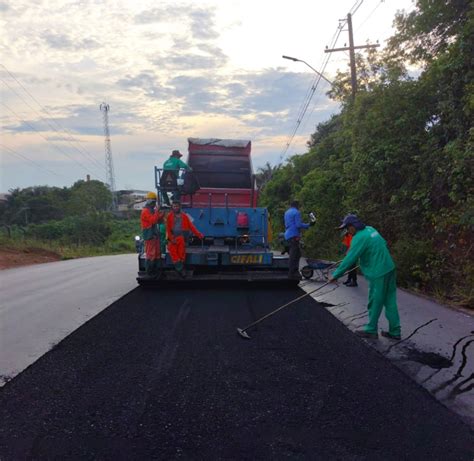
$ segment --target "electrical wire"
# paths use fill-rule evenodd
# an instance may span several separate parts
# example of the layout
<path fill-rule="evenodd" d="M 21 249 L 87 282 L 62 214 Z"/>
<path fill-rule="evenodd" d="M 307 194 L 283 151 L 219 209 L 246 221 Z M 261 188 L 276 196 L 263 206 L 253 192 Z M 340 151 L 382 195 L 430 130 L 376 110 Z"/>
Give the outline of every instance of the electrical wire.
<path fill-rule="evenodd" d="M 321 80 L 321 76 L 317 75 L 314 79 L 300 107 L 295 127 L 288 139 L 279 156 L 279 162 L 281 164 L 298 130 L 299 129 L 304 118 L 310 103 Z M 347 19 L 341 19 L 331 41 L 331 48 L 334 47 L 344 26 L 347 24 Z M 353 16 L 363 4 L 364 0 L 356 0 L 349 12 Z M 323 55 L 323 61 L 324 63 L 320 68 L 319 74 L 323 74 L 330 59 L 330 54 L 325 58 Z M 314 112 L 315 107 L 314 105 L 311 114 Z"/>
<path fill-rule="evenodd" d="M 280 163 L 282 162 L 302 122 L 313 97 L 317 88 L 319 84 L 322 79 L 321 74 L 323 74 L 330 59 L 330 55 L 326 56 L 323 56 L 323 64 L 319 73 L 315 78 L 313 83 L 311 87 L 311 91 L 309 95 L 304 102 L 302 110 L 298 117 L 295 127 L 290 135 L 288 140 L 279 157 Z M 331 48 L 335 46 L 341 32 L 343 24 L 339 24 L 337 29 L 332 39 Z"/>
<path fill-rule="evenodd" d="M 310 113 L 302 127 L 302 131 L 305 128 L 308 122 L 311 118 L 317 106 L 318 99 L 317 98 L 314 102 L 312 109 Z M 329 53 L 324 64 L 322 73 L 325 69 L 328 63 L 331 56 Z M 340 34 L 342 30 L 342 26 L 337 36 L 333 42 L 333 45 L 331 45 L 331 48 L 333 48 L 338 39 Z"/>
<path fill-rule="evenodd" d="M 21 153 L 2 144 L 0 144 L 0 147 L 6 150 L 6 152 L 13 156 L 17 156 L 41 169 L 45 171 L 58 177 L 62 177 L 64 178 L 65 176 L 55 172 L 45 167 Z"/>
<path fill-rule="evenodd" d="M 360 7 L 363 4 L 364 0 L 359 0 L 355 2 L 355 3 L 349 12 L 352 15 L 354 15 Z"/>
<path fill-rule="evenodd" d="M 104 167 L 96 161 L 94 158 L 88 159 L 84 155 L 77 147 L 72 144 L 70 140 L 66 139 L 58 129 L 53 126 L 48 120 L 45 120 L 43 116 L 33 107 L 19 94 L 12 88 L 10 86 L 7 82 L 0 77 L 0 80 L 7 85 L 10 90 L 17 96 L 32 110 L 39 116 L 41 120 L 60 136 L 62 137 L 62 140 L 69 142 L 70 145 L 79 152 L 80 155 L 87 160 L 93 160 L 94 166 L 100 170 Z"/>
<path fill-rule="evenodd" d="M 360 23 L 355 31 L 358 32 L 362 27 L 370 18 L 385 0 L 380 0 L 377 4 L 372 10 L 367 17 L 363 20 L 361 24 Z"/>
<path fill-rule="evenodd" d="M 0 104 L 4 106 L 8 110 L 15 115 L 18 119 L 37 133 L 49 144 L 62 154 L 66 156 L 73 161 L 90 174 L 102 180 L 104 178 L 92 172 L 84 165 L 76 159 L 72 157 L 66 152 L 61 149 L 56 145 L 52 143 L 38 130 L 32 125 L 28 122 L 23 119 L 12 109 L 8 105 L 1 101 L 0 100 Z"/>
<path fill-rule="evenodd" d="M 0 63 L 0 66 L 3 67 L 8 74 L 23 90 L 50 118 L 53 123 L 68 135 L 69 139 L 63 138 L 85 158 L 86 155 L 90 161 L 101 170 L 103 169 L 103 165 L 99 162 L 85 149 L 79 145 L 80 149 L 71 143 L 77 143 L 77 142 L 70 132 L 63 127 L 56 121 L 53 118 L 46 108 L 43 107 L 39 102 L 27 89 L 6 67 L 6 66 Z M 35 109 L 4 80 L 0 78 L 8 87 L 15 94 L 26 104 L 34 111 L 39 115 L 42 120 L 46 123 L 55 131 L 60 134 L 57 128 L 53 127 L 49 122 L 45 120 L 41 114 Z"/>

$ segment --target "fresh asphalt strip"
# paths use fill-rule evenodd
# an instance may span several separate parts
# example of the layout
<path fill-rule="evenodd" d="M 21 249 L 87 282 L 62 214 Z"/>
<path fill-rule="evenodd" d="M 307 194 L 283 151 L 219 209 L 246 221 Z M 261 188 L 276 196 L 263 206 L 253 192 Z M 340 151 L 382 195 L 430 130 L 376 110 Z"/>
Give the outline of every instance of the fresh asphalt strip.
<path fill-rule="evenodd" d="M 351 332 L 328 312 L 309 297 L 259 324 L 252 332 L 252 341 L 242 341 L 235 328 L 249 323 L 303 293 L 297 288 L 272 288 L 241 285 L 216 288 L 209 285 L 200 287 L 166 288 L 155 290 L 135 289 L 78 329 L 0 390 L 0 459 L 4 461 L 24 459 L 90 459 L 133 460 L 182 458 L 187 459 L 294 459 L 473 460 L 473 432 L 456 416 Z"/>

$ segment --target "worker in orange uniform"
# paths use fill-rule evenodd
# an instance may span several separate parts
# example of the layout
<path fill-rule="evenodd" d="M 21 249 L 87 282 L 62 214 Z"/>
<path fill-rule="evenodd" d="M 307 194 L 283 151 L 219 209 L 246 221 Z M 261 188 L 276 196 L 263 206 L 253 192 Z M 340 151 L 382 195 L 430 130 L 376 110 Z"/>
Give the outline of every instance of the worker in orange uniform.
<path fill-rule="evenodd" d="M 149 276 L 154 277 L 158 277 L 161 264 L 160 233 L 158 223 L 163 222 L 164 214 L 156 207 L 157 195 L 155 192 L 148 192 L 146 196 L 147 201 L 141 213 L 141 227 L 145 244 L 146 264 L 146 271 Z"/>
<path fill-rule="evenodd" d="M 356 287 L 358 286 L 357 281 L 357 273 L 356 264 L 354 264 L 351 269 L 349 273 L 348 271 L 347 279 L 343 284 L 349 287 Z M 345 254 L 346 252 L 346 255 L 350 248 L 352 239 L 353 236 L 346 230 L 343 237 L 342 244 L 345 248 Z"/>
<path fill-rule="evenodd" d="M 186 256 L 185 247 L 185 238 L 188 237 L 190 232 L 191 232 L 199 238 L 203 239 L 203 234 L 195 227 L 187 214 L 181 211 L 181 203 L 175 199 L 172 204 L 172 210 L 167 217 L 166 227 L 168 240 L 168 251 L 176 270 L 181 277 L 185 277 L 184 265 Z"/>

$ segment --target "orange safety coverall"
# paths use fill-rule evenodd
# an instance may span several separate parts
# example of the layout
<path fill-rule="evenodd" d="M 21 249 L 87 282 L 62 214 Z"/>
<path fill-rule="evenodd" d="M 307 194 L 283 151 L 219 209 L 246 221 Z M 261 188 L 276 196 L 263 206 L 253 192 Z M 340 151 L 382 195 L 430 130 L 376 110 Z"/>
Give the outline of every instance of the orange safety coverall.
<path fill-rule="evenodd" d="M 166 227 L 168 239 L 168 250 L 173 263 L 173 264 L 180 263 L 185 264 L 185 240 L 183 235 L 178 236 L 174 236 L 173 233 L 174 221 L 175 213 L 171 212 L 167 217 Z M 203 234 L 194 226 L 189 217 L 185 213 L 181 212 L 182 226 L 182 232 L 191 232 L 200 238 L 203 238 Z"/>
<path fill-rule="evenodd" d="M 346 250 L 346 254 L 349 249 L 351 244 L 352 238 L 353 237 L 352 234 L 348 233 L 346 233 L 343 238 L 342 243 L 347 249 Z"/>
<path fill-rule="evenodd" d="M 145 249 L 146 259 L 152 261 L 158 260 L 161 258 L 160 241 L 159 231 L 157 228 L 156 224 L 162 220 L 165 214 L 157 209 L 152 213 L 152 209 L 149 207 L 144 207 L 141 213 L 141 226 L 145 243 Z"/>
<path fill-rule="evenodd" d="M 347 282 L 352 281 L 357 287 L 357 269 L 355 269 L 356 265 L 355 263 L 351 268 L 350 272 L 348 274 Z M 353 236 L 353 235 L 348 232 L 344 235 L 342 242 L 343 244 L 346 248 L 346 254 L 347 254 L 350 248 Z"/>

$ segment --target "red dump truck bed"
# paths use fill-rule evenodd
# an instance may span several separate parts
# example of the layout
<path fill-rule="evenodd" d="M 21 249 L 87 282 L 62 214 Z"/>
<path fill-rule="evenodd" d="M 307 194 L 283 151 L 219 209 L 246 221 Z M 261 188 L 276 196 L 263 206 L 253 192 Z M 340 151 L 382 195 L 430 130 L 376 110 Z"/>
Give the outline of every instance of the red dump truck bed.
<path fill-rule="evenodd" d="M 247 140 L 213 139 L 188 138 L 189 148 L 188 163 L 199 183 L 200 189 L 193 195 L 192 200 L 193 207 L 206 207 L 210 205 L 214 207 L 226 206 L 231 207 L 257 207 L 257 194 L 251 162 L 251 142 Z"/>

